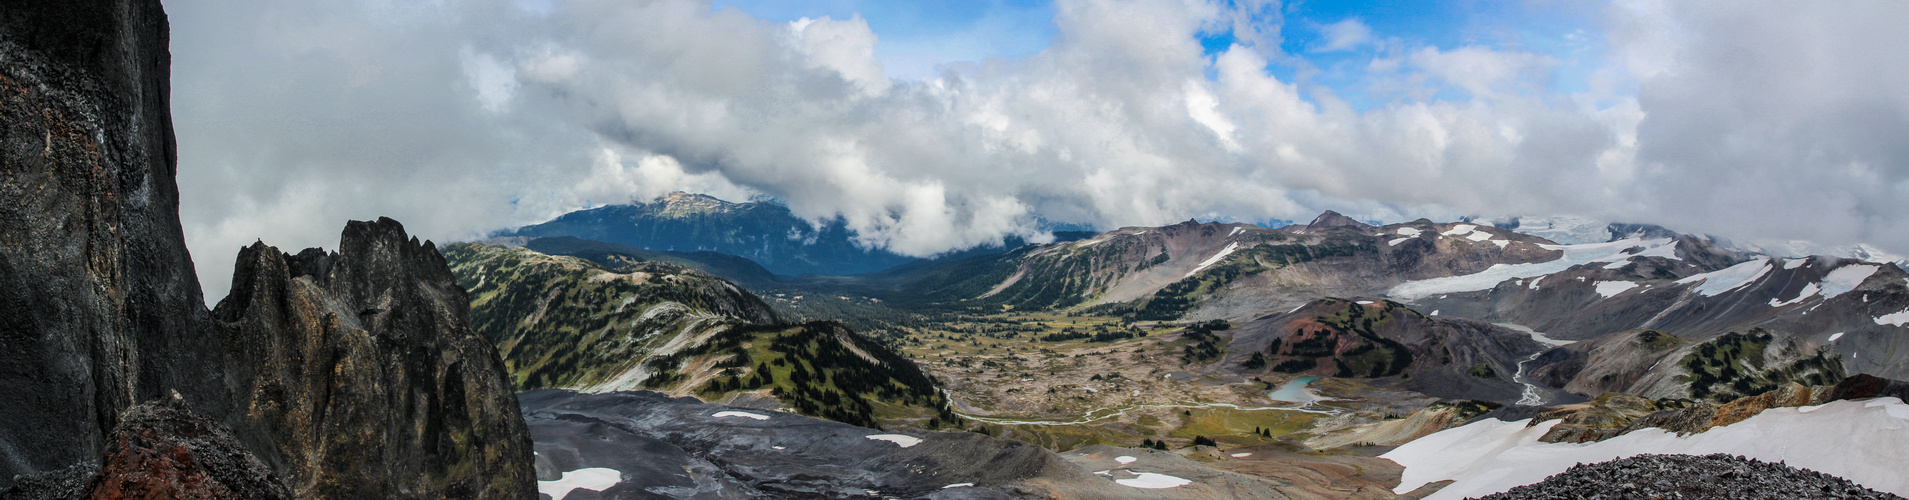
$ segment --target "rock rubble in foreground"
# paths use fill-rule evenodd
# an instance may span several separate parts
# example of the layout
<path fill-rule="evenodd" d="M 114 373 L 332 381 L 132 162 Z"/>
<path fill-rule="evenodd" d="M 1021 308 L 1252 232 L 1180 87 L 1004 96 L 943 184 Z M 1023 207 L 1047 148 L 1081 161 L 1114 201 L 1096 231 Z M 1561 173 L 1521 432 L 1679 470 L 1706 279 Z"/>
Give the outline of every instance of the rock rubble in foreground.
<path fill-rule="evenodd" d="M 1823 473 L 1724 454 L 1700 456 L 1648 454 L 1594 464 L 1580 464 L 1541 482 L 1482 497 L 1483 500 L 1567 499 L 1740 499 L 1746 500 L 1835 499 L 1902 499 L 1895 495 L 1866 488 L 1850 481 Z"/>

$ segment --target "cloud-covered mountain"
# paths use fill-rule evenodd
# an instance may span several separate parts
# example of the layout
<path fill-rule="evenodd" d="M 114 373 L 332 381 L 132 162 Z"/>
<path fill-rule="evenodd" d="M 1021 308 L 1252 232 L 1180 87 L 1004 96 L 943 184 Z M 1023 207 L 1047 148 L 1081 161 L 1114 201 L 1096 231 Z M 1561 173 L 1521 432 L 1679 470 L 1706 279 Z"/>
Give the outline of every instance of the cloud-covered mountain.
<path fill-rule="evenodd" d="M 858 238 L 899 255 L 920 256 L 1037 233 L 1035 218 L 1108 227 L 1164 224 L 1189 218 L 1299 219 L 1329 207 L 1365 220 L 1440 219 L 1464 213 L 1575 213 L 1615 220 L 1642 220 L 1743 241 L 1868 242 L 1898 253 L 1909 246 L 1908 151 L 1900 148 L 1908 73 L 1897 61 L 1909 39 L 1892 21 L 1909 15 L 1900 4 L 1619 3 L 1585 11 L 1582 32 L 1550 33 L 1564 48 L 1485 37 L 1432 42 L 1384 25 L 1318 21 L 1333 27 L 1305 52 L 1287 46 L 1315 29 L 1264 3 L 1155 0 L 1061 0 L 1053 3 L 1049 47 L 1020 57 L 945 62 L 931 79 L 891 79 L 876 55 L 885 40 L 877 22 L 855 16 L 781 23 L 700 1 L 350 3 L 212 0 L 175 5 L 183 225 L 199 255 L 223 255 L 260 237 L 298 247 L 319 244 L 346 218 L 391 214 L 429 238 L 465 238 L 573 210 L 685 190 L 734 199 L 771 195 L 807 221 L 839 218 Z M 203 276 L 217 290 L 226 277 Z"/>

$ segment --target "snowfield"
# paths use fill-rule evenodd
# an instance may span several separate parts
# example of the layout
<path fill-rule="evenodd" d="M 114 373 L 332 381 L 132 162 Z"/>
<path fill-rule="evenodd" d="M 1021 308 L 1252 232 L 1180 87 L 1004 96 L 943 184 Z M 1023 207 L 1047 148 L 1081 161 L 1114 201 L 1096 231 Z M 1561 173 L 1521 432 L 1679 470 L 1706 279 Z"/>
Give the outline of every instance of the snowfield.
<path fill-rule="evenodd" d="M 1678 280 L 1676 284 L 1702 283 L 1693 290 L 1704 296 L 1716 296 L 1751 284 L 1773 270 L 1770 259 L 1766 257 L 1759 257 L 1721 270 L 1694 275 Z"/>
<path fill-rule="evenodd" d="M 1674 240 L 1667 238 L 1647 240 L 1633 238 L 1604 243 L 1576 245 L 1538 245 L 1547 250 L 1559 250 L 1565 253 L 1560 259 L 1539 263 L 1517 264 L 1496 264 L 1480 273 L 1405 282 L 1393 287 L 1387 294 L 1402 300 L 1411 301 L 1440 294 L 1489 290 L 1502 281 L 1550 275 L 1579 265 L 1602 262 L 1621 264 L 1634 257 L 1660 256 L 1675 259 Z M 1631 255 L 1623 252 L 1634 247 L 1643 247 L 1642 251 Z"/>
<path fill-rule="evenodd" d="M 1873 318 L 1874 322 L 1879 325 L 1903 326 L 1909 323 L 1909 308 L 1902 311 Z"/>
<path fill-rule="evenodd" d="M 1852 290 L 1859 286 L 1881 268 L 1879 266 L 1866 264 L 1854 264 L 1837 268 L 1828 273 L 1820 282 L 1821 293 L 1826 301 L 1830 299 Z"/>
<path fill-rule="evenodd" d="M 886 441 L 894 443 L 903 448 L 913 447 L 923 441 L 919 438 L 905 435 L 895 434 L 879 434 L 866 436 L 866 439 Z"/>
<path fill-rule="evenodd" d="M 556 500 L 562 500 L 575 489 L 582 489 L 600 492 L 611 487 L 621 481 L 621 473 L 615 469 L 603 468 L 586 468 L 562 473 L 559 479 L 554 481 L 538 481 L 538 492 L 549 495 Z"/>
<path fill-rule="evenodd" d="M 1401 484 L 1393 491 L 1403 494 L 1431 482 L 1452 479 L 1456 481 L 1426 499 L 1430 500 L 1467 498 L 1501 492 L 1517 486 L 1539 482 L 1578 463 L 1596 463 L 1642 454 L 1733 454 L 1839 476 L 1875 490 L 1909 496 L 1909 476 L 1901 473 L 1902 464 L 1909 462 L 1909 406 L 1894 397 L 1858 401 L 1837 401 L 1814 407 L 1769 409 L 1742 422 L 1683 437 L 1660 429 L 1645 429 L 1600 442 L 1582 444 L 1537 442 L 1538 438 L 1558 423 L 1556 419 L 1526 428 L 1527 420 L 1508 422 L 1490 419 L 1428 435 L 1380 456 L 1405 466 Z"/>
<path fill-rule="evenodd" d="M 1117 479 L 1116 483 L 1130 487 L 1148 489 L 1161 489 L 1177 487 L 1192 483 L 1192 481 L 1178 477 L 1162 474 L 1146 472 L 1133 472 L 1140 477 L 1125 479 Z"/>
<path fill-rule="evenodd" d="M 1610 298 L 1639 286 L 1639 284 L 1629 281 L 1600 281 L 1595 284 L 1595 292 L 1606 298 Z"/>

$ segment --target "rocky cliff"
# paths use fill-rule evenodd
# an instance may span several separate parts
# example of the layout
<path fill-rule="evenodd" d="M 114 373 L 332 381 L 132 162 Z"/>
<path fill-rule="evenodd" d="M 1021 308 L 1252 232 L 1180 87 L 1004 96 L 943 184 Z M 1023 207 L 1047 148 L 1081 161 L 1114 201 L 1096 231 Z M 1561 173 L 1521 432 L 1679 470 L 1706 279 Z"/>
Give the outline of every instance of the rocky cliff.
<path fill-rule="evenodd" d="M 80 484 L 137 484 L 128 477 L 95 475 L 101 462 L 188 479 L 199 472 L 167 457 L 194 444 L 128 448 L 113 432 L 141 413 L 124 411 L 142 401 L 183 400 L 210 433 L 232 433 L 217 455 L 231 464 L 254 460 L 286 483 L 276 486 L 300 497 L 425 497 L 528 496 L 533 489 L 528 438 L 494 348 L 470 331 L 463 294 L 430 244 L 409 240 L 392 220 L 349 226 L 339 255 L 310 249 L 293 258 L 261 244 L 242 251 L 234 295 L 209 315 L 182 234 L 177 212 L 176 157 L 168 107 L 168 26 L 161 5 L 152 0 L 6 1 L 0 1 L 0 167 L 0 257 L 0 496 L 69 498 Z"/>
<path fill-rule="evenodd" d="M 213 311 L 241 374 L 250 382 L 243 395 L 247 417 L 266 427 L 282 452 L 293 488 L 300 497 L 384 498 L 497 497 L 528 495 L 533 482 L 526 467 L 531 447 L 498 351 L 469 325 L 469 301 L 433 244 L 408 237 L 400 224 L 389 218 L 373 222 L 353 221 L 344 230 L 337 254 L 311 248 L 292 256 L 259 242 L 240 251 L 231 292 Z"/>
<path fill-rule="evenodd" d="M 54 470 L 98 457 L 122 410 L 139 401 L 158 398 L 174 388 L 200 409 L 238 425 L 230 395 L 237 382 L 225 370 L 224 350 L 210 325 L 177 217 L 176 158 L 168 108 L 168 24 L 158 1 L 116 0 L 38 2 L 0 1 L 0 166 L 0 293 L 0 487 L 17 474 Z M 242 438 L 259 435 L 239 425 Z"/>

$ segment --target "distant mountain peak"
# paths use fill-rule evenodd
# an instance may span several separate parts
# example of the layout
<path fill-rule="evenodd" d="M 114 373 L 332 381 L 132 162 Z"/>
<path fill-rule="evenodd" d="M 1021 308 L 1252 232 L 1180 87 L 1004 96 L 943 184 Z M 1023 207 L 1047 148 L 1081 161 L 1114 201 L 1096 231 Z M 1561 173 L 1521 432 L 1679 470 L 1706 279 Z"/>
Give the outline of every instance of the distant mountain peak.
<path fill-rule="evenodd" d="M 1369 229 L 1371 226 L 1331 210 L 1326 210 L 1306 226 L 1307 232 L 1320 231 L 1337 228 Z"/>
<path fill-rule="evenodd" d="M 677 191 L 658 197 L 651 203 L 662 205 L 664 215 L 677 216 L 695 214 L 720 213 L 733 210 L 744 204 L 725 201 L 705 194 L 689 193 L 681 191 Z"/>

